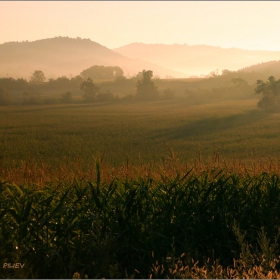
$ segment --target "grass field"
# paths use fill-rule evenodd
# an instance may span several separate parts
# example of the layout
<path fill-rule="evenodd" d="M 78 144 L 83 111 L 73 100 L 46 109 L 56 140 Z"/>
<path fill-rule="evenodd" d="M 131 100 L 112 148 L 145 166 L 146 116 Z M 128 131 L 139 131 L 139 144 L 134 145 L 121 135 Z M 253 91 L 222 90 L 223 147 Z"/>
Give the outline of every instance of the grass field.
<path fill-rule="evenodd" d="M 272 114 L 258 110 L 256 100 L 228 101 L 196 105 L 183 98 L 168 101 L 142 102 L 132 101 L 107 103 L 0 107 L 0 262 L 5 263 L 25 263 L 25 268 L 21 270 L 0 269 L 0 278 L 69 278 L 73 277 L 112 278 L 279 278 L 280 254 L 279 246 L 280 152 L 280 114 Z"/>
<path fill-rule="evenodd" d="M 105 153 L 104 160 L 109 166 L 115 166 L 125 162 L 127 158 L 134 164 L 158 162 L 169 153 L 169 148 L 173 149 L 182 162 L 192 161 L 200 156 L 206 159 L 212 158 L 218 151 L 221 157 L 227 160 L 240 159 L 251 160 L 253 155 L 260 159 L 271 159 L 276 160 L 280 158 L 280 150 L 279 137 L 280 133 L 279 114 L 272 114 L 264 113 L 257 108 L 255 100 L 237 101 L 191 106 L 183 99 L 177 99 L 172 101 L 162 101 L 146 103 L 90 104 L 2 107 L 0 113 L 0 156 L 1 164 L 7 166 L 16 165 L 30 157 L 47 164 L 60 165 L 67 160 L 80 159 L 86 164 L 91 161 L 93 157 Z"/>

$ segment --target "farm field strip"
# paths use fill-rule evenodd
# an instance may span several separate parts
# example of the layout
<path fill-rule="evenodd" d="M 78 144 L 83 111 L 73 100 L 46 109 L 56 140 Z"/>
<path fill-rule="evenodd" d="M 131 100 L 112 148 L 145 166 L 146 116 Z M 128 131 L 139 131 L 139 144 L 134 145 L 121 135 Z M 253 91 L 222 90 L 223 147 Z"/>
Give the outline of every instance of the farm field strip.
<path fill-rule="evenodd" d="M 17 163 L 30 157 L 42 160 L 47 163 L 58 164 L 64 156 L 74 157 L 78 156 L 86 162 L 95 155 L 106 153 L 105 160 L 112 165 L 121 164 L 128 155 L 136 165 L 139 153 L 146 162 L 152 162 L 157 161 L 168 153 L 168 147 L 180 154 L 180 160 L 197 158 L 199 154 L 206 157 L 212 157 L 218 150 L 225 159 L 240 158 L 250 158 L 253 152 L 260 158 L 270 157 L 274 159 L 278 159 L 280 154 L 279 143 L 280 128 L 279 123 L 279 114 L 269 115 L 258 110 L 253 101 L 233 102 L 225 102 L 213 105 L 205 105 L 189 106 L 181 101 L 161 102 L 122 104 L 84 105 L 64 105 L 2 108 L 0 112 L 0 158 L 2 164 L 10 165 L 12 160 Z"/>

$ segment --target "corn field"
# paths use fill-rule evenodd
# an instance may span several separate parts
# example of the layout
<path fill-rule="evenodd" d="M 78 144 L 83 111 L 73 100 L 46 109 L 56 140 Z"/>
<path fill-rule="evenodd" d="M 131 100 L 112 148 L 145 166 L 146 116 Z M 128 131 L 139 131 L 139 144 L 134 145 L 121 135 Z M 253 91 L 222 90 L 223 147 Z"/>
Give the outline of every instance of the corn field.
<path fill-rule="evenodd" d="M 106 174 L 101 161 L 96 160 L 94 174 L 91 178 L 75 176 L 71 178 L 56 180 L 49 180 L 36 184 L 30 180 L 15 181 L 2 179 L 0 185 L 0 264 L 13 263 L 25 264 L 22 269 L 8 269 L 1 265 L 0 276 L 4 278 L 167 278 L 279 278 L 280 256 L 279 240 L 280 230 L 280 174 L 272 170 L 266 172 L 262 171 L 245 169 L 241 172 L 219 165 L 206 169 L 204 165 L 180 168 L 173 158 L 173 163 L 161 168 L 159 172 L 153 172 L 144 167 L 133 175 L 128 164 L 119 172 Z"/>

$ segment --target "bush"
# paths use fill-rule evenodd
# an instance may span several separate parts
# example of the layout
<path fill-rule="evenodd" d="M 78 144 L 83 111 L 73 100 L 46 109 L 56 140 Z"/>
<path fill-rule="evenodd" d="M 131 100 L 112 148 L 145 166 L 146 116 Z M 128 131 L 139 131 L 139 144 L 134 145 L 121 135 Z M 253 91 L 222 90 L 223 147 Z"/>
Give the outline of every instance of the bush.
<path fill-rule="evenodd" d="M 267 81 L 268 82 L 264 82 L 261 80 L 257 80 L 256 84 L 255 93 L 257 94 L 261 94 L 263 95 L 262 99 L 258 102 L 258 107 L 265 109 L 274 111 L 278 111 L 280 108 L 280 78 L 279 80 L 275 80 L 274 76 L 270 76 Z"/>
<path fill-rule="evenodd" d="M 96 100 L 100 102 L 111 101 L 115 100 L 115 98 L 113 94 L 110 90 L 108 90 L 102 93 L 97 94 L 96 99 Z"/>
<path fill-rule="evenodd" d="M 257 104 L 259 108 L 266 110 L 268 110 L 274 112 L 279 110 L 280 109 L 275 100 L 275 98 L 273 98 L 273 96 L 264 95 L 266 96 L 262 97 Z"/>
<path fill-rule="evenodd" d="M 72 101 L 72 93 L 68 91 L 67 92 L 61 95 L 61 97 L 60 102 L 63 103 L 71 103 Z"/>

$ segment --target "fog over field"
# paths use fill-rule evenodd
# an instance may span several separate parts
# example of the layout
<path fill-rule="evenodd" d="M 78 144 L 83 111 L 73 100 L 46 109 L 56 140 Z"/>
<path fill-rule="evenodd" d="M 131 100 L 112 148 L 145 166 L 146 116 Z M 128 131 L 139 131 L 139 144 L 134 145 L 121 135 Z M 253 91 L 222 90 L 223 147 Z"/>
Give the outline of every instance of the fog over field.
<path fill-rule="evenodd" d="M 274 1 L 0 1 L 0 10 L 0 278 L 10 279 L 239 279 L 248 278 L 253 279 L 280 278 L 280 25 L 280 2 Z"/>

